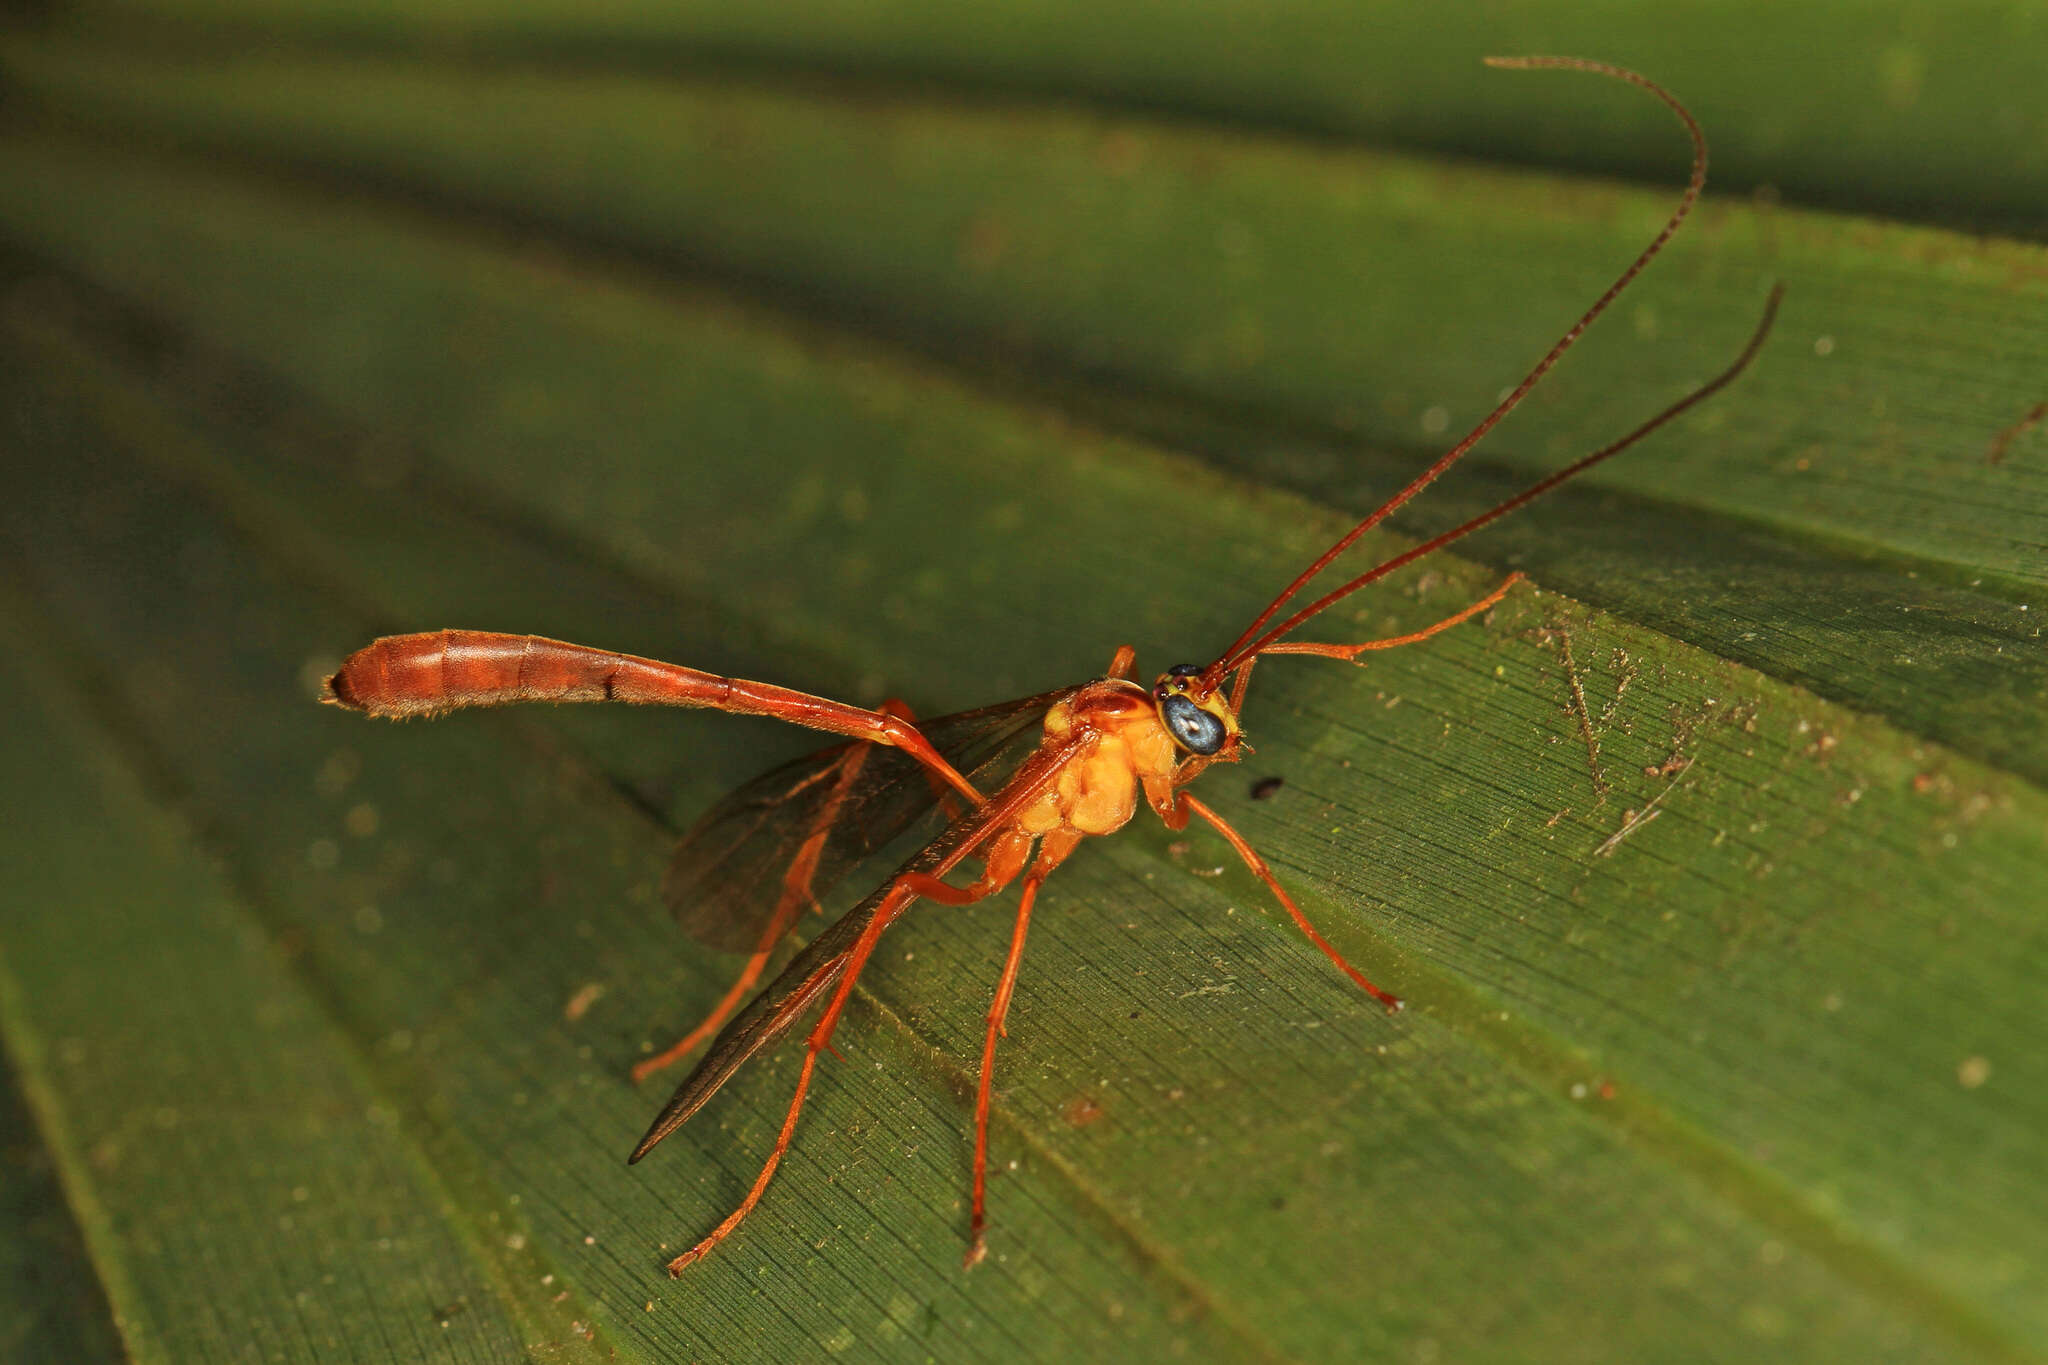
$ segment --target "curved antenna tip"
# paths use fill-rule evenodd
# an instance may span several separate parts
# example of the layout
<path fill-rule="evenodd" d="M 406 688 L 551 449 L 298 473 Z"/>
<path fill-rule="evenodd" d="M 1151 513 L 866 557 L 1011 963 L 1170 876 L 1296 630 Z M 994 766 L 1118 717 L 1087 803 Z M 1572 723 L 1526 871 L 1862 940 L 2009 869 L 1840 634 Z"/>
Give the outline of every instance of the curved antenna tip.
<path fill-rule="evenodd" d="M 1589 58 L 1547 55 L 1489 55 L 1481 58 L 1482 65 L 1499 69 L 1567 68 L 1601 72 L 1628 70 L 1610 63 Z"/>

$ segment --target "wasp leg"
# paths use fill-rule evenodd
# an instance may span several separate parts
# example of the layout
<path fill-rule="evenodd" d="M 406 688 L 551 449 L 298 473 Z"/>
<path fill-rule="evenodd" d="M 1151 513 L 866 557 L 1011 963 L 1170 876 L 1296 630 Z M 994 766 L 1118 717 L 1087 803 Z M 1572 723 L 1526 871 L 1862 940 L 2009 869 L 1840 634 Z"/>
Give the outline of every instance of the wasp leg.
<path fill-rule="evenodd" d="M 990 849 L 985 874 L 968 888 L 954 887 L 927 873 L 906 873 L 896 877 L 884 901 L 851 950 L 831 1002 L 809 1036 L 796 1090 L 772 1151 L 741 1204 L 708 1235 L 668 1264 L 668 1271 L 673 1277 L 707 1254 L 732 1233 L 759 1202 L 792 1139 L 819 1053 L 829 1047 L 834 1029 L 857 980 L 883 931 L 914 901 L 923 898 L 961 906 L 995 893 L 1015 878 L 1029 852 L 1030 839 L 1007 831 Z"/>
<path fill-rule="evenodd" d="M 1355 661 L 1358 655 L 1370 651 L 1394 648 L 1419 642 L 1466 621 L 1496 605 L 1525 576 L 1518 571 L 1513 573 L 1486 597 L 1456 613 L 1418 631 L 1403 635 L 1348 645 L 1301 642 L 1287 642 L 1268 646 L 1260 651 L 1260 656 L 1278 654 L 1301 654 L 1323 656 Z"/>
<path fill-rule="evenodd" d="M 1063 828 L 1046 834 L 1041 843 L 1038 856 L 1024 881 L 1005 966 L 990 1007 L 976 1099 L 976 1129 L 969 1247 L 963 1264 L 970 1269 L 985 1257 L 987 1151 L 994 1057 L 999 1037 L 1007 1036 L 1005 1023 L 1021 964 L 1029 922 L 1038 889 L 1048 875 L 1079 844 L 1080 834 Z"/>
<path fill-rule="evenodd" d="M 846 796 L 875 746 L 871 741 L 853 744 L 834 766 L 810 782 L 824 778 L 833 782 L 834 789 L 784 874 L 781 896 L 749 958 L 733 985 L 701 1022 L 665 1051 L 637 1062 L 630 1071 L 635 1085 L 691 1053 L 706 1039 L 712 1037 L 741 1006 L 762 975 L 778 945 L 792 929 L 806 906 L 817 908 L 813 882 L 827 842 L 842 813 Z M 878 712 L 914 724 L 915 718 L 908 704 L 890 697 L 877 708 Z M 957 809 L 951 789 L 937 774 L 927 771 L 935 791 L 948 807 L 949 818 Z"/>
<path fill-rule="evenodd" d="M 1275 877 L 1263 859 L 1236 830 L 1205 804 L 1184 792 L 1179 794 L 1178 803 L 1183 809 L 1201 817 L 1214 827 L 1232 846 L 1255 876 L 1262 880 L 1305 935 L 1343 972 L 1390 1011 L 1403 1009 L 1403 1000 L 1378 987 L 1357 970 L 1316 930 Z"/>

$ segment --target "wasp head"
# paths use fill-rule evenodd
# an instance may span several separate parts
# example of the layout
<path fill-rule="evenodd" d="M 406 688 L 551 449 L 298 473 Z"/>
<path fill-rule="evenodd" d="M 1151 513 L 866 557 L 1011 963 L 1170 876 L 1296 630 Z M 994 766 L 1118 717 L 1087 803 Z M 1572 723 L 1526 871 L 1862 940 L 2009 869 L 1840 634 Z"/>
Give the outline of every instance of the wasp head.
<path fill-rule="evenodd" d="M 1233 757 L 1241 734 L 1236 716 L 1220 689 L 1204 690 L 1201 683 L 1202 667 L 1195 665 L 1177 665 L 1159 677 L 1151 694 L 1159 717 L 1174 742 L 1189 754 L 1205 757 Z"/>

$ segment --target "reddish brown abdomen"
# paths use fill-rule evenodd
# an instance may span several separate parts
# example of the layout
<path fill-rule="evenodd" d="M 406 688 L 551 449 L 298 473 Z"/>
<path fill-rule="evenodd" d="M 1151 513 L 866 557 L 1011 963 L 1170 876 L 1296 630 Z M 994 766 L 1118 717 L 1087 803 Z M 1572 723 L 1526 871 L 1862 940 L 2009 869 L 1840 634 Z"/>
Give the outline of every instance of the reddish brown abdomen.
<path fill-rule="evenodd" d="M 534 701 L 663 701 L 702 704 L 709 699 L 688 695 L 704 683 L 715 685 L 726 680 L 674 666 L 533 636 L 462 630 L 444 630 L 382 638 L 351 655 L 327 682 L 327 700 L 380 717 L 397 718 L 437 715 L 460 708 Z"/>

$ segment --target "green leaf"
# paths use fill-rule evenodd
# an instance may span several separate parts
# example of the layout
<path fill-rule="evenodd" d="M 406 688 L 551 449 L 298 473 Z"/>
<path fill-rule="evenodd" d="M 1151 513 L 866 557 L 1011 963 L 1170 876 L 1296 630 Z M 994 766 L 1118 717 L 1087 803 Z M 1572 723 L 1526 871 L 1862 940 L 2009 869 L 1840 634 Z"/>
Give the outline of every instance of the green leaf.
<path fill-rule="evenodd" d="M 94 0 L 82 17 L 127 43 L 167 36 L 190 48 L 199 24 L 205 46 L 318 44 L 516 61 L 573 59 L 595 68 L 665 72 L 721 69 L 773 79 L 833 78 L 956 92 L 975 101 L 1005 95 L 1178 113 L 1261 128 L 1669 181 L 1674 175 L 1664 114 L 1652 105 L 1616 103 L 1596 87 L 1566 83 L 1534 100 L 1515 82 L 1483 77 L 1474 68 L 1484 53 L 1568 53 L 1622 63 L 1672 80 L 1713 131 L 1722 183 L 1744 193 L 1767 186 L 1804 200 L 1948 222 L 2040 224 L 2048 208 L 2048 108 L 2028 98 L 2048 29 L 2048 11 L 2029 0 L 1956 0 L 1938 7 L 1817 0 L 1798 5 L 1672 0 L 1649 9 L 1630 0 L 1584 0 L 1569 6 L 1504 6 L 1483 0 L 1441 0 L 1424 8 L 1389 0 L 1271 0 L 1254 8 L 1219 0 L 1103 6 L 1083 0 L 997 0 L 967 8 L 944 0 L 791 0 L 766 8 L 712 0 L 606 0 L 602 6 L 535 0 Z"/>
<path fill-rule="evenodd" d="M 1650 230 L 1666 195 L 1147 121 L 826 92 L 307 55 L 276 64 L 12 42 L 8 72 L 84 136 L 20 130 L 0 140 L 8 444 L 27 454 L 5 507 L 7 680 L 34 722 L 7 736 L 8 771 L 42 803 L 7 832 L 25 868 L 0 922 L 0 1019 L 19 1087 L 108 1308 L 71 1319 L 144 1357 L 591 1358 L 875 1358 L 2039 1359 L 2046 1353 L 2042 1070 L 2031 999 L 2044 963 L 2044 656 L 2033 611 L 2045 520 L 2039 431 L 1987 448 L 2038 399 L 2039 249 L 1863 221 L 1718 205 L 1477 474 L 1416 514 L 1436 526 L 1653 410 L 1733 351 L 1772 272 L 1793 288 L 1781 333 L 1742 386 L 1581 493 L 1335 614 L 1328 639 L 1410 630 L 1483 594 L 1511 559 L 1538 579 L 1482 622 L 1354 669 L 1284 658 L 1263 666 L 1245 718 L 1257 758 L 1202 782 L 1345 953 L 1412 1003 L 1390 1019 L 1328 969 L 1214 839 L 1134 826 L 1079 853 L 1048 886 L 998 1072 L 991 1261 L 960 1271 L 974 1056 L 1007 922 L 1000 908 L 919 912 L 884 941 L 775 1185 L 737 1237 L 674 1285 L 658 1267 L 738 1200 L 782 1121 L 795 1050 L 756 1066 L 646 1164 L 619 1164 L 657 1100 L 622 1079 L 629 1059 L 695 1021 L 737 967 L 679 941 L 653 892 L 675 826 L 807 738 L 757 721 L 581 709 L 385 726 L 310 705 L 322 670 L 376 632 L 447 625 L 537 631 L 929 713 L 1088 677 L 1129 641 L 1146 669 L 1208 654 L 1380 493 L 1493 396 Z M 113 145 L 107 131 L 171 139 L 226 165 Z"/>
<path fill-rule="evenodd" d="M 1362 514 L 1472 421 L 1649 236 L 1670 196 L 1078 116 L 822 96 L 526 71 L 465 73 L 405 62 L 120 61 L 61 47 L 20 50 L 19 78 L 86 117 L 199 145 L 276 154 L 674 262 L 879 328 L 934 354 L 981 356 L 997 382 Z M 1784 278 L 1790 295 L 1772 351 L 1738 396 L 1689 423 L 1692 459 L 1671 442 L 1602 469 L 1545 515 L 1489 534 L 1490 552 L 1573 594 L 2041 780 L 2048 777 L 2048 675 L 2022 604 L 2041 587 L 2048 498 L 2026 457 L 2042 432 L 2006 437 L 2042 397 L 2038 347 L 2048 303 L 2031 248 L 1802 213 L 1714 205 L 1634 295 L 1457 479 L 1403 523 L 1435 530 L 1634 424 L 1723 366 L 1751 327 L 1767 280 Z M 387 354 L 329 355 L 325 393 L 378 386 L 392 403 L 420 402 Z M 267 336 L 278 320 L 235 315 L 236 299 L 189 270 L 160 288 L 219 324 Z M 72 243 L 130 277 L 125 229 L 107 222 Z M 1587 79 L 1475 72 L 1474 80 L 1521 87 L 1532 107 Z M 496 442 L 474 444 L 476 462 L 501 465 Z M 1914 612 L 1945 629 L 1899 633 Z M 475 431 L 474 411 L 435 415 Z M 1614 108 L 1648 102 L 1615 89 Z"/>

